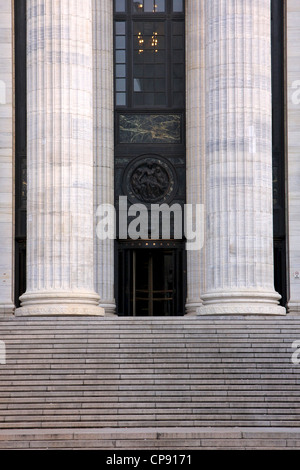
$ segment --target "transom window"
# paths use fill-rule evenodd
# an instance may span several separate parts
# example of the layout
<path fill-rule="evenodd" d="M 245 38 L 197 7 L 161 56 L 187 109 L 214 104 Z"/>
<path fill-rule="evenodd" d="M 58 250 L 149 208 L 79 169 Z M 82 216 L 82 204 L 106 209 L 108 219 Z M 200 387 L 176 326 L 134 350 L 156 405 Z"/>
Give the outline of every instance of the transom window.
<path fill-rule="evenodd" d="M 116 107 L 137 108 L 184 108 L 184 79 L 185 75 L 184 58 L 184 0 L 115 0 L 115 101 Z"/>

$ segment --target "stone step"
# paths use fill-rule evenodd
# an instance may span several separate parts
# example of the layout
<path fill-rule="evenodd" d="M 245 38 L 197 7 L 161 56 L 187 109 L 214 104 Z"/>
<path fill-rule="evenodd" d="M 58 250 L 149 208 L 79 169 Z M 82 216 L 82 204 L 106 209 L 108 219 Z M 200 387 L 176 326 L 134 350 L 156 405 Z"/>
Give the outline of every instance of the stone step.
<path fill-rule="evenodd" d="M 292 428 L 275 428 L 271 430 L 267 428 L 247 428 L 243 427 L 238 429 L 226 428 L 188 428 L 153 428 L 123 429 L 77 429 L 23 430 L 19 433 L 14 431 L 0 431 L 0 449 L 90 449 L 147 449 L 151 450 L 168 449 L 217 449 L 293 449 L 299 446 L 300 436 L 299 431 Z"/>
<path fill-rule="evenodd" d="M 1 423 L 1 429 L 15 429 L 16 431 L 22 429 L 46 429 L 53 428 L 57 429 L 70 428 L 68 429 L 80 428 L 84 429 L 95 428 L 103 429 L 108 428 L 140 428 L 147 427 L 151 428 L 160 427 L 210 427 L 212 422 L 216 421 L 216 427 L 230 426 L 232 428 L 242 427 L 246 426 L 259 428 L 260 427 L 295 427 L 296 430 L 299 429 L 300 420 L 294 423 L 290 420 L 286 420 L 282 418 L 277 420 L 271 419 L 261 419 L 242 416 L 233 420 L 229 418 L 225 419 L 220 416 L 213 415 L 211 419 L 193 420 L 190 416 L 185 419 L 163 420 L 161 417 L 152 419 L 140 419 L 133 424 L 132 419 L 116 420 L 107 419 L 106 421 L 89 420 L 85 421 L 72 420 L 68 419 L 55 421 L 55 420 L 45 422 L 43 417 L 40 421 L 32 421 L 16 423 Z"/>
<path fill-rule="evenodd" d="M 266 407 L 237 407 L 230 407 L 224 406 L 219 408 L 199 406 L 191 407 L 170 408 L 150 406 L 148 407 L 141 406 L 132 408 L 123 408 L 116 405 L 110 406 L 99 408 L 83 408 L 83 409 L 63 407 L 58 408 L 48 407 L 42 409 L 37 407 L 28 409 L 9 409 L 9 414 L 4 410 L 0 409 L 0 422 L 15 421 L 22 421 L 24 417 L 29 420 L 43 419 L 43 416 L 45 420 L 50 419 L 54 416 L 71 416 L 72 418 L 85 419 L 91 414 L 93 419 L 104 420 L 106 415 L 112 415 L 116 416 L 125 415 L 134 419 L 138 419 L 146 415 L 162 415 L 166 419 L 171 418 L 172 415 L 179 415 L 182 419 L 188 415 L 192 415 L 195 420 L 200 413 L 202 418 L 215 414 L 221 414 L 235 420 L 236 415 L 249 415 L 257 417 L 262 414 L 266 418 L 272 414 L 272 419 L 276 419 L 276 415 L 290 417 L 289 410 L 293 409 L 294 419 L 299 419 L 300 415 L 300 411 L 294 407 L 270 409 Z"/>
<path fill-rule="evenodd" d="M 14 403 L 8 403 L 6 398 L 0 398 L 0 408 L 9 410 L 16 409 L 23 409 L 24 404 L 28 409 L 42 407 L 42 408 L 55 407 L 58 409 L 62 406 L 80 408 L 100 408 L 110 406 L 112 407 L 129 408 L 136 404 L 141 408 L 145 406 L 150 407 L 164 408 L 207 407 L 216 402 L 216 396 L 193 396 L 183 395 L 175 396 L 171 396 L 171 401 L 169 395 L 164 396 L 162 395 L 155 396 L 145 395 L 125 396 L 114 394 L 108 397 L 101 395 L 96 396 L 85 394 L 87 395 L 73 395 L 68 397 L 67 395 L 53 396 L 41 396 L 24 398 L 22 397 L 14 397 Z M 244 395 L 236 396 L 231 394 L 230 396 L 217 394 L 218 404 L 218 408 L 223 407 L 255 407 L 266 406 L 277 409 L 286 408 L 298 408 L 300 401 L 298 397 L 292 394 L 287 398 L 276 394 L 265 397 L 263 394 L 257 395 Z"/>
<path fill-rule="evenodd" d="M 66 399 L 47 401 L 43 398 L 37 399 L 33 399 L 12 404 L 2 404 L 0 401 L 0 409 L 1 415 L 6 416 L 9 409 L 9 415 L 18 414 L 21 410 L 23 414 L 30 413 L 34 413 L 38 410 L 44 411 L 47 410 L 57 413 L 63 410 L 92 410 L 92 411 L 112 409 L 127 411 L 128 413 L 137 409 L 135 402 L 124 402 L 112 399 L 99 403 L 98 399 L 94 401 L 90 398 L 85 402 L 78 397 L 74 397 L 69 403 Z M 224 401 L 219 400 L 218 409 L 233 410 L 234 414 L 236 410 L 253 409 L 267 410 L 275 407 L 280 414 L 283 409 L 294 409 L 296 414 L 300 414 L 299 407 L 299 401 L 291 402 L 284 402 L 276 401 L 269 403 L 263 400 L 256 401 L 247 396 L 248 400 L 243 401 L 229 402 L 228 398 Z M 211 409 L 213 401 L 198 401 L 194 400 L 192 403 L 189 401 L 177 401 L 178 398 L 170 403 L 165 401 L 149 400 L 146 403 L 142 398 L 137 403 L 139 409 L 149 410 L 174 410 L 178 412 L 184 409 L 201 410 Z M 26 403 L 26 410 L 22 407 Z"/>
<path fill-rule="evenodd" d="M 271 373 L 267 370 L 266 373 L 248 373 L 244 371 L 239 371 L 234 373 L 226 372 L 226 379 L 224 379 L 224 369 L 215 372 L 206 370 L 190 372 L 182 371 L 171 372 L 167 370 L 163 373 L 154 369 L 146 372 L 138 371 L 134 373 L 130 372 L 128 373 L 113 371 L 109 372 L 99 370 L 94 373 L 81 374 L 61 372 L 56 374 L 45 374 L 45 371 L 34 371 L 34 376 L 31 371 L 25 374 L 21 374 L 19 369 L 16 374 L 1 375 L 1 380 L 3 385 L 7 385 L 6 381 L 12 384 L 20 385 L 30 381 L 31 384 L 36 383 L 58 382 L 65 381 L 75 383 L 84 381 L 85 384 L 99 383 L 99 373 L 101 373 L 101 382 L 114 380 L 127 381 L 144 381 L 152 380 L 154 376 L 156 381 L 171 380 L 178 380 L 178 376 L 183 381 L 191 379 L 200 383 L 204 380 L 227 380 L 226 382 L 238 380 L 250 380 L 262 382 L 269 381 L 278 380 L 278 373 Z M 284 380 L 289 381 L 298 380 L 295 374 L 291 372 L 283 371 L 284 375 Z"/>
<path fill-rule="evenodd" d="M 300 318 L 279 319 L 253 318 L 185 318 L 119 319 L 70 317 L 66 318 L 15 318 L 0 322 L 0 339 L 6 342 L 7 364 L 0 366 L 0 430 L 0 449 L 3 435 L 8 447 L 14 445 L 26 448 L 27 441 L 19 439 L 18 429 L 23 433 L 30 432 L 37 437 L 29 440 L 29 444 L 46 448 L 48 443 L 60 440 L 55 430 L 61 429 L 69 436 L 66 440 L 71 449 L 76 439 L 83 446 L 99 440 L 70 437 L 74 429 L 79 429 L 78 434 L 97 428 L 104 430 L 111 427 L 116 431 L 124 429 L 175 427 L 180 430 L 185 426 L 219 428 L 223 426 L 240 427 L 300 427 L 300 367 L 291 362 L 292 342 L 300 337 Z M 56 438 L 38 438 L 39 431 L 52 428 Z M 169 434 L 165 441 L 175 446 L 180 439 Z M 287 444 L 289 437 L 272 437 L 273 441 Z M 191 447 L 194 434 L 187 434 L 187 445 Z M 128 436 L 119 444 L 126 446 L 133 440 Z M 214 439 L 206 433 L 203 438 L 210 445 Z M 15 432 L 15 440 L 9 439 L 9 428 Z M 109 446 L 113 440 L 103 438 L 103 442 Z M 232 441 L 227 433 L 224 440 Z M 202 438 L 197 437 L 198 446 Z"/>

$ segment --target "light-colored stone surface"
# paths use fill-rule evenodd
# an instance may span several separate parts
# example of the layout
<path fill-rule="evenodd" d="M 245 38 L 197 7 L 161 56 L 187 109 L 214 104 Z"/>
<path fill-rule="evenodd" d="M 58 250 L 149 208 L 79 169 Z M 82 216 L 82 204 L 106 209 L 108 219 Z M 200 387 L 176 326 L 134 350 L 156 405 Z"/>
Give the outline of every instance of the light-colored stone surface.
<path fill-rule="evenodd" d="M 289 294 L 288 311 L 291 313 L 300 313 L 300 274 L 298 279 L 296 272 L 300 273 L 300 162 L 299 158 L 300 154 L 300 54 L 300 2 L 296 0 L 287 0 L 287 152 L 288 160 L 287 164 L 288 176 L 288 247 L 289 269 L 288 273 L 289 287 Z"/>
<path fill-rule="evenodd" d="M 223 1 L 187 0 L 187 203 L 206 203 L 206 248 L 199 253 L 188 252 L 188 284 L 187 313 L 241 313 L 240 305 L 245 313 L 285 313 L 279 306 L 273 289 L 272 258 L 270 111 L 269 0 L 259 2 L 238 0 L 235 4 Z M 28 164 L 29 178 L 29 240 L 28 289 L 22 304 L 29 302 L 27 313 L 36 310 L 36 301 L 53 303 L 52 293 L 58 293 L 67 304 L 72 298 L 73 312 L 86 311 L 77 303 L 82 301 L 99 313 L 97 293 L 102 296 L 101 305 L 109 313 L 114 312 L 113 271 L 113 242 L 95 242 L 95 209 L 100 202 L 113 202 L 112 1 L 65 2 L 29 0 L 28 5 L 29 46 L 28 53 L 29 87 L 28 91 L 29 121 L 28 134 L 30 149 Z M 0 0 L 0 169 L 0 313 L 13 313 L 14 202 L 13 185 L 13 95 L 12 2 Z M 300 5 L 298 0 L 287 0 L 287 117 L 288 191 L 288 254 L 289 312 L 300 313 L 300 253 L 299 129 L 300 121 Z M 64 312 L 64 304 L 55 305 L 50 306 L 54 313 Z M 94 82 L 94 107 L 92 103 L 92 78 Z M 40 309 L 47 313 L 48 304 Z"/>
<path fill-rule="evenodd" d="M 186 186 L 187 190 L 186 197 L 188 204 L 204 204 L 205 200 L 205 87 L 201 86 L 205 81 L 205 19 L 204 10 L 205 0 L 196 1 L 188 0 L 186 4 L 186 116 Z M 203 250 L 197 251 L 187 251 L 187 290 L 186 311 L 188 315 L 192 315 L 196 313 L 197 308 L 202 305 L 201 294 L 205 289 L 205 259 Z"/>
<path fill-rule="evenodd" d="M 94 292 L 93 246 L 94 242 L 93 209 L 93 89 L 92 0 L 81 2 L 70 0 L 41 2 L 37 0 L 27 0 L 27 59 L 28 165 L 27 236 L 27 291 L 21 298 L 21 308 L 15 312 L 20 315 L 63 314 L 103 314 L 104 310 L 99 307 L 99 295 Z"/>
<path fill-rule="evenodd" d="M 251 313 L 265 313 L 284 314 L 286 310 L 278 305 L 279 294 L 275 293 L 273 278 L 272 184 L 271 57 L 270 0 L 256 2 L 212 0 L 205 3 L 206 76 L 205 80 L 206 98 L 206 228 L 205 259 L 205 290 L 202 295 L 203 306 L 198 308 L 198 314 Z"/>
<path fill-rule="evenodd" d="M 100 204 L 114 204 L 114 122 L 113 115 L 114 111 L 113 90 L 113 2 L 109 0 L 99 1 L 93 0 L 94 8 L 94 120 L 94 158 L 95 212 Z M 113 314 L 115 310 L 114 287 L 114 240 L 100 240 L 96 237 L 95 250 L 95 288 L 101 299 L 100 304 L 105 310 L 105 314 Z"/>
<path fill-rule="evenodd" d="M 14 227 L 13 216 L 13 150 L 13 101 L 12 97 L 13 81 L 13 37 L 12 1 L 0 2 L 1 7 L 0 22 L 0 49 L 1 53 L 0 62 L 0 312 L 6 314 L 13 313 L 14 309 L 13 296 L 14 283 L 13 254 Z"/>

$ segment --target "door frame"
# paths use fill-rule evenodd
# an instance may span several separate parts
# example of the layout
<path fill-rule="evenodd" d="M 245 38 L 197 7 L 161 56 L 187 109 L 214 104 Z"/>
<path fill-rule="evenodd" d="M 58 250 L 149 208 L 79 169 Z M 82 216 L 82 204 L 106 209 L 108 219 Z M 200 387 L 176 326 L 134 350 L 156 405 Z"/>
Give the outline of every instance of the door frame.
<path fill-rule="evenodd" d="M 122 316 L 133 316 L 130 297 L 130 286 L 133 281 L 133 266 L 130 266 L 131 261 L 130 252 L 142 249 L 161 250 L 159 249 L 173 251 L 175 256 L 174 267 L 174 272 L 176 276 L 175 282 L 176 284 L 176 294 L 174 310 L 174 316 L 183 316 L 185 313 L 185 307 L 187 292 L 187 273 L 185 241 L 179 240 L 116 240 L 115 245 L 115 295 L 117 310 L 117 315 Z M 125 283 L 122 278 L 126 281 Z"/>

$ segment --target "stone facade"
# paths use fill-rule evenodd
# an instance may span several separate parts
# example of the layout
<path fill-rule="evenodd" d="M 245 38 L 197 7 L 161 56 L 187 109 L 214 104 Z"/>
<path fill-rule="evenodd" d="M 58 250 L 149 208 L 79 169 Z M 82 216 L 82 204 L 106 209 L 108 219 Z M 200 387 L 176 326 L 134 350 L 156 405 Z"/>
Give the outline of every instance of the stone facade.
<path fill-rule="evenodd" d="M 99 242 L 95 236 L 96 208 L 100 203 L 113 203 L 113 74 L 112 1 L 27 0 L 28 138 L 28 189 L 27 288 L 16 314 L 111 314 L 115 311 L 114 288 L 114 253 L 112 241 Z M 271 83 L 270 0 L 228 2 L 224 0 L 198 1 L 186 0 L 187 43 L 186 66 L 187 108 L 187 202 L 204 204 L 206 216 L 205 245 L 201 252 L 188 252 L 188 289 L 186 309 L 188 314 L 245 314 L 249 313 L 284 314 L 286 310 L 278 305 L 279 295 L 275 292 L 273 278 L 272 219 Z M 0 169 L 0 311 L 7 314 L 14 312 L 14 144 L 13 121 L 13 9 L 10 0 L 0 0 L 1 11 L 0 18 Z M 288 264 L 289 312 L 300 313 L 300 252 L 299 142 L 300 70 L 299 66 L 300 6 L 298 0 L 286 0 L 287 106 L 287 140 Z"/>
<path fill-rule="evenodd" d="M 201 82 L 205 89 L 205 118 L 206 122 L 205 139 L 205 184 L 206 188 L 205 205 L 206 218 L 205 273 L 206 286 L 202 296 L 203 306 L 198 309 L 198 313 L 285 313 L 284 309 L 278 306 L 279 295 L 275 293 L 273 278 L 272 181 L 272 111 L 271 88 L 271 14 L 270 1 L 250 2 L 231 2 L 218 0 L 205 3 L 204 13 L 205 21 L 205 79 Z"/>
<path fill-rule="evenodd" d="M 10 1 L 5 0 L 1 0 L 0 5 L 1 10 L 0 21 L 0 47 L 1 51 L 0 58 L 0 313 L 12 313 L 14 309 L 14 297 L 13 292 L 14 280 L 14 255 L 13 251 L 14 241 L 14 189 L 13 185 L 14 163 L 14 128 L 13 89 L 13 26 L 12 5 Z"/>
<path fill-rule="evenodd" d="M 287 82 L 287 153 L 288 179 L 287 183 L 288 197 L 288 232 L 289 236 L 288 243 L 289 269 L 288 273 L 289 283 L 289 294 L 288 311 L 291 313 L 300 313 L 300 216 L 300 170 L 299 157 L 300 149 L 299 145 L 300 113 L 300 6 L 298 0 L 288 0 L 287 5 L 287 16 L 286 20 L 287 28 L 287 44 L 286 48 L 287 60 L 286 66 L 287 70 L 286 76 Z"/>
<path fill-rule="evenodd" d="M 27 165 L 28 181 L 27 210 L 27 291 L 21 296 L 21 308 L 16 311 L 18 315 L 45 314 L 103 314 L 104 310 L 99 305 L 99 295 L 94 291 L 93 212 L 94 207 L 93 168 L 93 57 L 92 0 L 78 3 L 72 0 L 43 2 L 27 0 L 27 109 L 28 127 L 27 131 L 28 153 Z"/>

